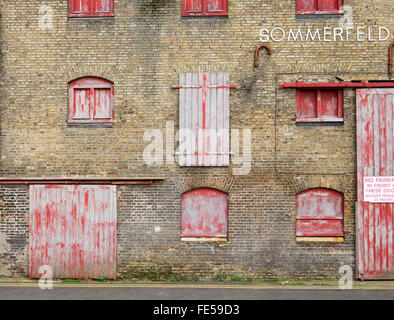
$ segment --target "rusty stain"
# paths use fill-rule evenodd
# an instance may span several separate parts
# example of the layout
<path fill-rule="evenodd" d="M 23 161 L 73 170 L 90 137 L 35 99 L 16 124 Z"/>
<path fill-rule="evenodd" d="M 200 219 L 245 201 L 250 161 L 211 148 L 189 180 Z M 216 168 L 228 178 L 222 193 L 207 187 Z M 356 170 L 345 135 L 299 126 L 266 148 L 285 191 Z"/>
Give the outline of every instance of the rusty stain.
<path fill-rule="evenodd" d="M 258 54 L 261 48 L 265 48 L 270 56 L 271 54 L 272 56 L 272 51 L 270 47 L 269 46 L 265 44 L 262 44 L 256 48 L 254 58 L 254 67 L 258 67 Z"/>

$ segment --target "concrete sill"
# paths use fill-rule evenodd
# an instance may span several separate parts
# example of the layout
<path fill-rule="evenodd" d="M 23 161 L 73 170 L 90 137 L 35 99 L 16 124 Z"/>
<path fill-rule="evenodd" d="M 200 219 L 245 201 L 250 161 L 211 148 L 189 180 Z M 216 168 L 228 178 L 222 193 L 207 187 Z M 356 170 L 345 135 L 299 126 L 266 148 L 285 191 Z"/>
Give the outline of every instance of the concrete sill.
<path fill-rule="evenodd" d="M 214 238 L 196 237 L 183 237 L 182 236 L 181 241 L 190 242 L 228 242 L 228 239 L 226 238 Z"/>
<path fill-rule="evenodd" d="M 342 243 L 344 242 L 344 238 L 342 237 L 296 237 L 296 241 L 299 242 L 331 242 Z"/>

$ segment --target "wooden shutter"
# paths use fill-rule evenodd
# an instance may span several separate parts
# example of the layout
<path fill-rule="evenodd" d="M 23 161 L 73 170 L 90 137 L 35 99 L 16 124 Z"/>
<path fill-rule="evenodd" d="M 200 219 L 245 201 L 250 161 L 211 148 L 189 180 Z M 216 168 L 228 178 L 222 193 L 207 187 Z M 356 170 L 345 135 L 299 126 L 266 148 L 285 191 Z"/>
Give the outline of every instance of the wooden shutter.
<path fill-rule="evenodd" d="M 318 0 L 318 10 L 321 11 L 338 11 L 340 8 L 340 1 L 338 0 Z"/>
<path fill-rule="evenodd" d="M 343 236 L 343 194 L 339 192 L 332 190 L 320 188 L 316 188 L 305 191 L 297 195 L 296 236 Z"/>
<path fill-rule="evenodd" d="M 321 89 L 303 90 L 297 89 L 297 122 L 339 122 L 343 121 L 343 90 L 339 89 L 332 90 L 326 89 Z"/>
<path fill-rule="evenodd" d="M 74 110 L 73 119 L 76 120 L 89 120 L 90 118 L 90 108 L 91 102 L 90 104 L 91 96 L 90 94 L 91 90 L 89 89 L 85 89 L 81 88 L 83 89 L 74 89 Z"/>
<path fill-rule="evenodd" d="M 78 17 L 89 16 L 90 14 L 90 0 L 70 0 L 69 5 L 69 15 Z"/>
<path fill-rule="evenodd" d="M 204 5 L 203 0 L 182 0 L 182 16 L 188 16 L 199 15 L 199 16 L 203 14 L 204 10 Z"/>
<path fill-rule="evenodd" d="M 227 237 L 227 223 L 228 197 L 226 193 L 218 190 L 206 188 L 201 188 L 199 189 L 192 190 L 182 195 L 182 220 L 181 224 L 182 232 L 182 237 Z"/>
<path fill-rule="evenodd" d="M 297 93 L 297 120 L 308 119 L 313 118 L 317 118 L 317 90 L 298 90 Z"/>
<path fill-rule="evenodd" d="M 182 0 L 182 16 L 219 16 L 228 14 L 227 4 L 227 0 Z"/>
<path fill-rule="evenodd" d="M 93 2 L 93 15 L 96 16 L 112 16 L 113 14 L 113 0 L 92 0 Z"/>
<path fill-rule="evenodd" d="M 108 185 L 30 185 L 29 224 L 29 278 L 40 278 L 39 268 L 44 265 L 52 266 L 54 278 L 98 278 L 102 276 L 112 279 L 116 279 L 116 266 L 117 252 L 116 248 L 117 232 L 116 186 Z"/>
<path fill-rule="evenodd" d="M 114 92 L 113 82 L 104 79 L 92 77 L 85 77 L 73 81 L 69 83 L 69 108 L 68 123 L 112 123 L 114 118 L 113 98 Z"/>
<path fill-rule="evenodd" d="M 336 14 L 343 13 L 343 0 L 297 0 L 297 14 L 306 14 L 310 13 L 311 14 L 315 13 L 320 14 L 318 13 L 327 14 Z"/>
<path fill-rule="evenodd" d="M 112 113 L 111 106 L 111 89 L 109 88 L 104 88 L 100 89 L 94 89 L 94 104 L 93 119 L 111 119 L 111 111 Z"/>
<path fill-rule="evenodd" d="M 297 12 L 304 12 L 317 11 L 318 9 L 318 0 L 297 0 Z"/>
<path fill-rule="evenodd" d="M 229 73 L 182 73 L 180 76 L 180 82 L 179 123 L 180 129 L 179 166 L 229 166 Z"/>
<path fill-rule="evenodd" d="M 228 14 L 227 5 L 227 0 L 206 0 L 206 9 L 207 15 L 226 15 Z"/>

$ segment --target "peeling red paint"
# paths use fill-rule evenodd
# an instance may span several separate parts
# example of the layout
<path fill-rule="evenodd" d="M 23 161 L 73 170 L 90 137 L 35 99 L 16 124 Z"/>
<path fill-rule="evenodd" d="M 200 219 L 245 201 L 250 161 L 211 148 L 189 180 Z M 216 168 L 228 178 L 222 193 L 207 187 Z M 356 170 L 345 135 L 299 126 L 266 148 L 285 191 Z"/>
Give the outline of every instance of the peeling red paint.
<path fill-rule="evenodd" d="M 227 237 L 227 221 L 228 197 L 226 193 L 218 190 L 206 188 L 201 188 L 187 192 L 182 195 L 182 220 L 181 225 L 182 237 Z"/>
<path fill-rule="evenodd" d="M 394 176 L 394 155 L 393 134 L 394 126 L 393 122 L 394 116 L 394 89 L 359 89 L 357 93 L 357 195 L 358 199 L 357 206 L 357 241 L 358 275 L 360 279 L 394 279 L 394 245 L 393 234 L 394 216 L 392 203 L 370 203 L 364 202 L 364 177 L 373 176 Z"/>
<path fill-rule="evenodd" d="M 54 278 L 96 278 L 103 276 L 116 280 L 116 186 L 79 185 L 75 186 L 71 185 L 58 186 L 32 185 L 30 191 L 29 268 L 29 278 L 39 278 L 38 269 L 43 265 L 50 265 L 53 269 Z M 41 224 L 41 219 L 45 219 L 45 223 Z"/>

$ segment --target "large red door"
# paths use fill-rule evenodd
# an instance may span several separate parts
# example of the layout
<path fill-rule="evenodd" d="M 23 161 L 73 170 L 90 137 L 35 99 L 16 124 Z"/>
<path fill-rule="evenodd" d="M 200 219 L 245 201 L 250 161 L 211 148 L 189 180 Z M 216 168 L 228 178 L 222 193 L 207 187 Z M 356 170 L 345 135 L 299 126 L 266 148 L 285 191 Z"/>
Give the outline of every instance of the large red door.
<path fill-rule="evenodd" d="M 39 278 L 43 275 L 39 272 L 41 266 L 48 265 L 52 268 L 54 278 L 98 278 L 104 276 L 110 279 L 116 279 L 116 232 L 117 228 L 116 209 L 116 186 L 98 185 L 30 185 L 29 241 L 29 278 Z"/>
<path fill-rule="evenodd" d="M 364 177 L 394 176 L 393 167 L 394 150 L 393 145 L 394 89 L 359 89 L 357 93 L 357 181 L 358 191 L 357 214 L 357 236 L 358 276 L 362 279 L 394 279 L 394 247 L 393 234 L 394 216 L 393 211 L 394 203 L 378 203 L 364 202 L 363 183 Z"/>

